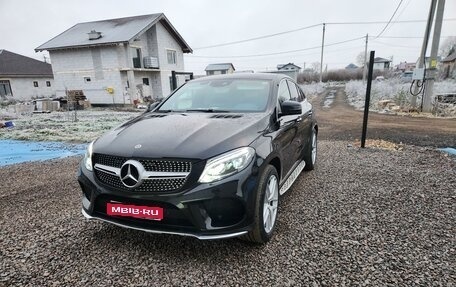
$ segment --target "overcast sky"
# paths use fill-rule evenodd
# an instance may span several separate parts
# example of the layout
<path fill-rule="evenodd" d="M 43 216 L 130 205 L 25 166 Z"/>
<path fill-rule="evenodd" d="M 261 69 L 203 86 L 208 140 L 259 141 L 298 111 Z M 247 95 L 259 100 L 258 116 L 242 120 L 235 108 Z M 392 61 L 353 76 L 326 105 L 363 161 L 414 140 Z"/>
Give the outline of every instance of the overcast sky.
<path fill-rule="evenodd" d="M 385 21 L 390 19 L 400 0 L 379 0 L 375 1 L 357 0 L 319 1 L 295 0 L 265 1 L 267 0 L 191 1 L 176 0 L 168 1 L 134 0 L 83 0 L 73 1 L 51 0 L 30 1 L 18 0 L 0 0 L 0 48 L 42 60 L 42 54 L 33 52 L 35 48 L 77 23 L 82 22 L 163 12 L 193 49 L 194 53 L 185 57 L 185 69 L 201 74 L 208 63 L 232 62 L 237 70 L 253 69 L 257 71 L 274 69 L 277 64 L 292 62 L 302 67 L 306 62 L 306 67 L 310 67 L 312 63 L 320 61 L 320 48 L 272 56 L 229 58 L 233 56 L 267 54 L 293 50 L 304 49 L 321 45 L 322 26 L 270 38 L 240 44 L 208 49 L 196 49 L 202 47 L 286 31 L 324 22 Z M 423 39 L 378 38 L 369 42 L 369 50 L 376 50 L 376 56 L 393 59 L 394 64 L 404 61 L 415 62 Z M 356 63 L 356 56 L 364 50 L 364 39 L 325 48 L 324 64 L 330 69 L 341 68 L 352 62 Z M 376 36 L 383 28 L 385 24 L 373 25 L 326 25 L 326 43 L 329 44 L 361 37 L 367 34 Z M 422 20 L 427 18 L 430 0 L 403 0 L 394 20 Z M 390 25 L 382 35 L 396 37 L 409 36 L 423 37 L 426 22 L 419 23 L 398 23 Z M 456 18 L 456 0 L 446 0 L 444 19 Z M 456 36 L 456 20 L 443 22 L 442 36 Z M 202 56 L 209 56 L 218 58 L 199 58 Z"/>

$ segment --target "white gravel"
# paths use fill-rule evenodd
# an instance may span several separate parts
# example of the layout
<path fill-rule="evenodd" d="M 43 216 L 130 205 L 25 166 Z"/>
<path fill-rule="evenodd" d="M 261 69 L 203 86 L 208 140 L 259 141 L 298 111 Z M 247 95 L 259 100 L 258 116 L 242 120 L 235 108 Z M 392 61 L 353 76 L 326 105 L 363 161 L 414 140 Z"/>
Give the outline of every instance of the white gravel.
<path fill-rule="evenodd" d="M 256 246 L 236 239 L 220 241 L 202 241 L 174 236 L 156 235 L 124 229 L 107 224 L 85 221 L 80 213 L 81 192 L 74 176 L 79 158 L 17 165 L 0 169 L 0 177 L 5 180 L 0 189 L 0 285 L 13 286 L 150 286 L 154 285 L 215 286 L 271 286 L 456 286 L 456 280 L 456 207 L 456 158 L 429 149 L 405 146 L 403 151 L 391 151 L 369 148 L 363 150 L 347 146 L 348 142 L 319 141 L 319 161 L 316 170 L 301 175 L 288 193 L 281 198 L 278 225 L 274 239 L 265 246 Z"/>

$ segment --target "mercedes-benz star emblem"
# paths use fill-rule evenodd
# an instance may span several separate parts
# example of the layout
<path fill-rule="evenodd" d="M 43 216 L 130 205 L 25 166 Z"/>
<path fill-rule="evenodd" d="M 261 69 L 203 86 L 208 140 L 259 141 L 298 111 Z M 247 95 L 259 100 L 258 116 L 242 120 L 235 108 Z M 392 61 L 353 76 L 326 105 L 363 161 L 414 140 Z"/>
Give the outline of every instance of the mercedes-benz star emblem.
<path fill-rule="evenodd" d="M 127 187 L 130 188 L 134 188 L 140 185 L 143 181 L 142 176 L 144 172 L 144 168 L 140 162 L 133 160 L 127 160 L 122 166 L 120 172 L 120 179 L 123 184 Z"/>

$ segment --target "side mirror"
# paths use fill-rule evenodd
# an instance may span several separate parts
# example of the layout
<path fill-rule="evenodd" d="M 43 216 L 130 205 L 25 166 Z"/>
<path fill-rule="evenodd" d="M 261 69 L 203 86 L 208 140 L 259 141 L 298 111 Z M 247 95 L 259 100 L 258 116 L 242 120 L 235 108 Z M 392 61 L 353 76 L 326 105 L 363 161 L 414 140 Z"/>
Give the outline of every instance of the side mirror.
<path fill-rule="evenodd" d="M 156 101 L 158 102 L 154 102 L 150 104 L 149 105 L 147 111 L 148 112 L 153 111 L 160 103 L 160 101 Z"/>
<path fill-rule="evenodd" d="M 285 102 L 281 103 L 281 116 L 292 115 L 300 115 L 302 112 L 302 107 L 300 103 L 299 102 L 291 101 L 283 101 Z"/>

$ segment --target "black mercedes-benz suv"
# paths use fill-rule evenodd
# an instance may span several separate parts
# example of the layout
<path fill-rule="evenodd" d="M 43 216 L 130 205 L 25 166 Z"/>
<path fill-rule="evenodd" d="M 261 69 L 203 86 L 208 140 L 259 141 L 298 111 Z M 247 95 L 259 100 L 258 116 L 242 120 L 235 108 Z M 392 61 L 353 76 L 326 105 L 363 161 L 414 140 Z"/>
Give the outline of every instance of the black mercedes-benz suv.
<path fill-rule="evenodd" d="M 239 237 L 258 243 L 265 243 L 271 238 L 276 224 L 279 196 L 285 193 L 303 170 L 313 170 L 316 161 L 318 127 L 314 118 L 312 107 L 298 85 L 289 77 L 278 74 L 234 74 L 207 77 L 191 81 L 182 86 L 156 106 L 151 105 L 148 111 L 105 134 L 90 144 L 78 171 L 78 180 L 82 189 L 82 213 L 86 218 L 97 219 L 124 227 L 151 232 L 192 236 L 201 239 L 215 239 Z"/>

